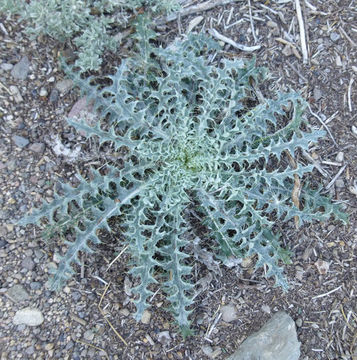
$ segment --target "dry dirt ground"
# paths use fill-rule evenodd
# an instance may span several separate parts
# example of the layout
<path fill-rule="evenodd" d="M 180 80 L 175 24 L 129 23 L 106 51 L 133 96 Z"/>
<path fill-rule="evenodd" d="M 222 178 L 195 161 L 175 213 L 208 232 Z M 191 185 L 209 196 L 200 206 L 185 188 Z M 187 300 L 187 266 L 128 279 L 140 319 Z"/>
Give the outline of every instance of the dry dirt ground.
<path fill-rule="evenodd" d="M 51 199 L 54 185 L 58 179 L 71 181 L 78 169 L 88 169 L 94 149 L 83 147 L 80 156 L 72 161 L 64 152 L 55 147 L 56 137 L 72 150 L 85 142 L 66 125 L 65 118 L 79 95 L 75 88 L 62 94 L 53 92 L 54 85 L 65 77 L 59 69 L 57 43 L 47 38 L 28 39 L 21 24 L 14 18 L 1 17 L 0 44 L 1 63 L 15 64 L 25 55 L 30 59 L 30 72 L 25 81 L 15 80 L 6 69 L 0 70 L 0 188 L 1 192 L 0 227 L 0 271 L 1 359 L 211 359 L 224 359 L 251 333 L 258 329 L 278 310 L 285 310 L 296 320 L 298 337 L 301 342 L 301 359 L 357 360 L 356 246 L 357 240 L 357 116 L 357 1 L 300 1 L 306 38 L 307 59 L 304 63 L 300 29 L 294 1 L 251 1 L 231 3 L 181 17 L 160 27 L 162 41 L 167 42 L 184 35 L 191 21 L 203 17 L 193 31 L 215 29 L 221 34 L 241 44 L 262 46 L 251 53 L 238 50 L 227 44 L 224 49 L 227 56 L 257 57 L 257 64 L 269 67 L 272 77 L 265 91 L 294 89 L 300 91 L 310 104 L 307 117 L 314 127 L 328 127 L 330 134 L 309 153 L 320 169 L 314 171 L 312 178 L 323 185 L 334 199 L 342 201 L 350 218 L 350 225 L 344 226 L 337 222 L 315 223 L 297 230 L 289 223 L 282 226 L 282 241 L 294 252 L 292 265 L 286 266 L 286 273 L 291 286 L 287 294 L 277 289 L 246 261 L 238 268 L 222 268 L 222 275 L 209 272 L 203 264 L 197 262 L 193 276 L 201 280 L 201 291 L 193 308 L 192 320 L 196 335 L 183 341 L 170 316 L 163 309 L 166 305 L 161 291 L 151 299 L 150 320 L 138 324 L 131 316 L 134 310 L 130 300 L 131 279 L 126 275 L 128 258 L 125 253 L 107 270 L 109 264 L 122 249 L 120 240 L 107 236 L 95 255 L 83 257 L 84 265 L 59 295 L 48 291 L 45 285 L 49 263 L 56 262 L 56 253 L 61 253 L 62 245 L 57 241 L 48 246 L 41 241 L 39 231 L 30 226 L 25 229 L 11 224 L 42 198 Z M 15 311 L 27 306 L 38 308 L 44 314 L 44 321 L 38 328 L 12 324 Z M 14 284 L 21 284 L 29 295 L 16 303 L 6 295 Z M 223 304 L 235 305 L 237 319 L 228 323 L 221 319 L 220 309 Z M 29 145 L 22 148 L 14 144 L 14 134 L 29 139 Z M 10 86 L 17 86 L 23 100 L 10 94 Z M 108 62 L 116 61 L 114 55 L 108 55 Z M 325 271 L 320 267 L 327 264 Z"/>

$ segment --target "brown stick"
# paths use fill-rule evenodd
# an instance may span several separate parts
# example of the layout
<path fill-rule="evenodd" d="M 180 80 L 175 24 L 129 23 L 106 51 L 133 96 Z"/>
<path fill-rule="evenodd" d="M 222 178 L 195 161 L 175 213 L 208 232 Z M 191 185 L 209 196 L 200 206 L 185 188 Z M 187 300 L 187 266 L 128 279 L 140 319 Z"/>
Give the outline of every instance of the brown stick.
<path fill-rule="evenodd" d="M 295 206 L 299 209 L 300 205 L 299 196 L 300 198 L 301 186 L 301 182 L 299 176 L 296 174 L 294 174 L 294 186 L 291 197 L 293 202 Z M 286 153 L 289 159 L 290 164 L 293 169 L 297 169 L 297 165 L 295 160 L 288 150 Z M 294 219 L 295 226 L 298 230 L 299 224 L 299 217 L 295 214 Z"/>

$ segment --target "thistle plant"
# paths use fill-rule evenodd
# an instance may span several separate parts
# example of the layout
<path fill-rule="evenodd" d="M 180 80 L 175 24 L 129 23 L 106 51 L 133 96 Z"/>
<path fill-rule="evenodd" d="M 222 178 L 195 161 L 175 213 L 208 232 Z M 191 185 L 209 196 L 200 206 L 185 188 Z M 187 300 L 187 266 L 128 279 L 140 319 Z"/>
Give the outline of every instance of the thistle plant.
<path fill-rule="evenodd" d="M 301 224 L 313 220 L 327 220 L 332 215 L 345 221 L 345 217 L 337 205 L 306 184 L 301 190 L 299 206 L 292 199 L 296 176 L 301 179 L 313 170 L 313 166 L 297 163 L 293 167 L 288 160 L 295 157 L 300 150 L 308 151 L 310 145 L 324 135 L 323 131 L 309 130 L 304 115 L 305 103 L 298 93 L 276 93 L 273 99 L 257 98 L 255 90 L 267 76 L 267 69 L 255 66 L 255 61 L 221 59 L 217 64 L 210 62 L 210 54 L 219 50 L 217 43 L 203 35 L 189 35 L 185 41 L 178 42 L 166 49 L 154 46 L 155 33 L 150 30 L 145 18 L 139 18 L 136 35 L 138 50 L 135 57 L 123 61 L 114 74 L 109 76 L 107 85 L 96 85 L 94 78 L 84 78 L 69 67 L 73 80 L 94 105 L 102 120 L 92 126 L 84 120 L 69 119 L 68 123 L 87 137 L 95 138 L 101 144 L 111 144 L 112 150 L 127 154 L 123 165 L 107 164 L 100 169 L 93 169 L 91 177 L 87 179 L 78 174 L 79 184 L 76 188 L 64 183 L 51 203 L 44 202 L 41 209 L 36 209 L 20 223 L 38 223 L 44 217 L 54 230 L 70 224 L 76 239 L 66 242 L 68 247 L 51 279 L 52 289 L 59 289 L 75 272 L 72 264 L 79 264 L 79 252 L 92 253 L 91 245 L 100 243 L 99 230 L 111 231 L 112 222 L 119 221 L 131 257 L 130 274 L 136 278 L 137 284 L 134 289 L 136 310 L 135 317 L 138 321 L 147 307 L 154 284 L 160 284 L 168 299 L 174 318 L 184 331 L 190 328 L 193 283 L 190 279 L 193 263 L 189 253 L 189 243 L 196 235 L 187 209 L 195 208 L 209 232 L 207 237 L 202 236 L 200 245 L 213 253 L 215 257 L 223 261 L 227 258 L 253 256 L 256 260 L 256 268 L 264 267 L 266 276 L 275 278 L 275 284 L 287 289 L 287 284 L 281 264 L 286 258 L 286 250 L 281 247 L 274 225 L 276 221 L 295 219 Z"/>
<path fill-rule="evenodd" d="M 23 0 L 0 0 L 0 12 L 16 14 L 20 15 L 22 20 L 27 21 L 27 31 L 31 36 L 47 35 L 63 44 L 75 46 L 77 50 L 76 66 L 82 71 L 99 70 L 103 55 L 107 51 L 116 51 L 119 45 L 112 33 L 126 26 L 130 15 L 126 11 L 135 12 L 135 9 L 144 6 L 152 13 L 171 12 L 180 8 L 175 0 L 121 0 L 32 0 L 28 3 Z"/>

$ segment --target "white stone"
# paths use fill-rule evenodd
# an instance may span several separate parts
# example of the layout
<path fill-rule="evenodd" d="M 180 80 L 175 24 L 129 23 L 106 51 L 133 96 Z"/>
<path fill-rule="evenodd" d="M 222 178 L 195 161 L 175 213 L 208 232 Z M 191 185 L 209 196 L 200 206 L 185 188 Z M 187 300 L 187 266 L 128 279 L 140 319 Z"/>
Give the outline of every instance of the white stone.
<path fill-rule="evenodd" d="M 344 154 L 343 152 L 339 152 L 336 157 L 336 161 L 339 162 L 343 162 L 344 158 Z"/>
<path fill-rule="evenodd" d="M 22 324 L 30 326 L 37 326 L 43 323 L 44 319 L 42 314 L 38 309 L 34 308 L 29 308 L 29 307 L 17 311 L 13 319 L 13 324 L 18 325 Z"/>
<path fill-rule="evenodd" d="M 145 324 L 149 324 L 150 322 L 151 317 L 151 313 L 147 310 L 146 309 L 143 313 L 141 320 L 142 323 Z"/>
<path fill-rule="evenodd" d="M 221 310 L 222 316 L 222 320 L 227 323 L 237 320 L 238 316 L 236 307 L 233 305 L 224 305 L 226 306 L 222 306 Z"/>

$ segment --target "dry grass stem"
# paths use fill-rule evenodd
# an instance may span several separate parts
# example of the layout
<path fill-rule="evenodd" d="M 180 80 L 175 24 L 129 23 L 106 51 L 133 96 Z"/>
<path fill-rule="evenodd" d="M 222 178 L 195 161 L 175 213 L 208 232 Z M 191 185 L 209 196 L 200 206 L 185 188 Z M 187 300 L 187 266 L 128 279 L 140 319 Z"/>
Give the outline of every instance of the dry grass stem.
<path fill-rule="evenodd" d="M 114 259 L 108 266 L 106 270 L 107 272 L 111 267 L 121 256 L 127 249 L 128 247 L 128 245 L 126 245 Z"/>
<path fill-rule="evenodd" d="M 98 308 L 103 317 L 114 332 L 119 339 L 127 346 L 128 346 L 127 342 L 125 340 L 117 331 L 111 323 L 107 318 L 106 315 L 102 309 L 101 306 L 103 299 L 109 288 L 110 284 L 109 282 L 108 284 L 105 288 L 98 304 Z"/>
<path fill-rule="evenodd" d="M 301 7 L 300 2 L 299 0 L 295 0 L 296 10 L 298 20 L 300 35 L 301 48 L 303 57 L 303 62 L 304 64 L 308 63 L 308 54 L 306 40 L 306 36 L 305 31 L 304 24 Z"/>
<path fill-rule="evenodd" d="M 353 75 L 350 79 L 350 80 L 348 88 L 348 103 L 349 111 L 352 112 L 352 104 L 351 95 L 352 87 L 354 80 Z"/>
<path fill-rule="evenodd" d="M 339 30 L 342 36 L 343 36 L 350 42 L 351 46 L 356 47 L 357 47 L 357 45 L 349 36 L 341 26 L 339 29 Z"/>
<path fill-rule="evenodd" d="M 258 42 L 255 31 L 254 24 L 253 20 L 252 15 L 251 0 L 248 0 L 249 14 L 250 23 L 253 37 L 254 39 L 254 43 L 256 44 Z"/>
<path fill-rule="evenodd" d="M 240 51 L 252 52 L 261 48 L 261 46 L 260 45 L 252 46 L 247 46 L 240 44 L 237 43 L 231 39 L 219 33 L 217 30 L 213 29 L 209 29 L 209 31 L 208 31 L 211 35 L 217 39 L 222 41 L 232 46 L 237 49 L 242 50 Z"/>
<path fill-rule="evenodd" d="M 345 169 L 347 165 L 346 163 L 338 172 L 326 187 L 325 186 L 326 190 L 327 190 L 332 187 L 332 186 L 340 176 L 343 172 Z"/>
<path fill-rule="evenodd" d="M 322 294 L 312 297 L 312 299 L 315 299 L 327 296 L 339 290 L 342 286 L 341 284 L 340 286 L 326 293 Z"/>
<path fill-rule="evenodd" d="M 320 118 L 320 116 L 313 112 L 309 104 L 307 105 L 311 114 L 317 119 L 318 119 L 321 124 L 325 129 L 328 133 L 332 140 L 335 146 L 338 147 L 338 145 L 335 140 L 331 132 L 324 121 Z"/>

